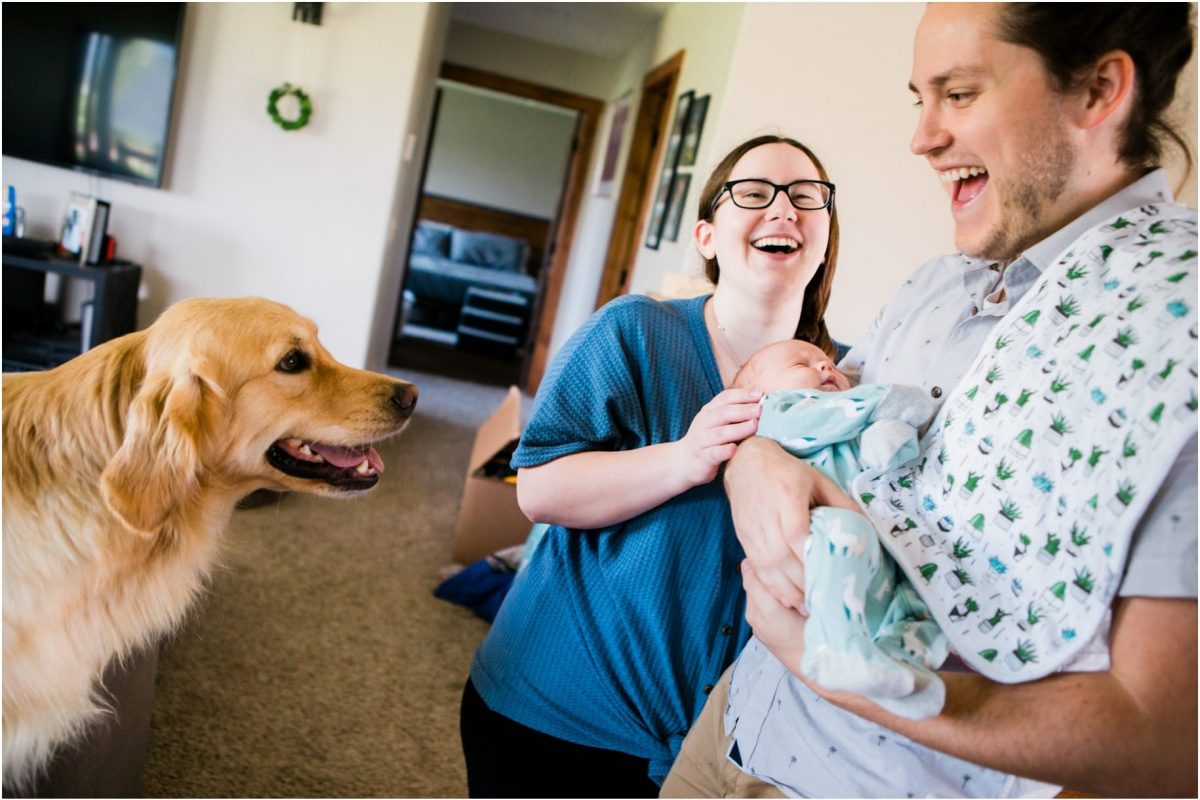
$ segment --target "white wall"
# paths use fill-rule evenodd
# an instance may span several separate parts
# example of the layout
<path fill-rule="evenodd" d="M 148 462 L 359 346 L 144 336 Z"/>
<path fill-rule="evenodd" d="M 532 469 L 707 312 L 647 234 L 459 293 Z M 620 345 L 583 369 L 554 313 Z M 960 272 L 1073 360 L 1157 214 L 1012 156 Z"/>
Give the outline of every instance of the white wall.
<path fill-rule="evenodd" d="M 1197 142 L 1197 53 L 1194 49 L 1191 60 L 1181 75 L 1176 88 L 1176 97 L 1168 113 L 1169 118 L 1190 145 L 1195 154 Z M 1197 207 L 1197 168 L 1185 173 L 1186 163 L 1180 156 L 1177 149 L 1172 148 L 1167 155 L 1166 164 L 1172 175 L 1172 186 L 1176 193 L 1177 200 L 1193 208 Z M 1195 5 L 1193 5 L 1193 24 L 1196 16 Z"/>
<path fill-rule="evenodd" d="M 647 32 L 627 54 L 618 67 L 605 111 L 598 127 L 598 134 L 585 196 L 580 211 L 549 350 L 551 357 L 595 309 L 595 301 L 603 270 L 629 152 L 644 76 L 656 64 L 651 60 L 657 29 Z M 596 195 L 595 188 L 599 180 L 616 105 L 628 91 L 629 110 L 621 134 L 621 147 L 616 167 L 614 184 L 607 196 Z"/>
<path fill-rule="evenodd" d="M 420 196 L 422 175 L 420 167 L 425 161 L 436 93 L 436 83 L 441 67 L 444 45 L 450 20 L 449 6 L 439 2 L 428 7 L 429 12 L 419 50 L 415 54 L 415 65 L 410 87 L 412 98 L 403 127 L 405 137 L 401 168 L 395 177 L 391 210 L 385 238 L 383 256 L 377 280 L 366 362 L 366 368 L 382 371 L 386 368 L 399 312 L 399 303 L 411 230 Z"/>
<path fill-rule="evenodd" d="M 89 191 L 113 202 L 111 232 L 120 240 L 120 254 L 147 267 L 139 322 L 145 326 L 167 305 L 186 296 L 260 294 L 289 303 L 319 322 L 325 344 L 345 362 L 382 368 L 390 338 L 430 110 L 443 39 L 449 61 L 609 101 L 641 83 L 643 73 L 682 48 L 687 52 L 678 89 L 713 94 L 688 204 L 693 206 L 702 178 L 724 151 L 745 137 L 767 130 L 785 131 L 812 144 L 837 181 L 843 224 L 842 258 L 829 319 L 835 335 L 853 341 L 899 282 L 920 260 L 953 246 L 944 199 L 928 168 L 906 150 L 915 119 L 906 88 L 919 4 L 671 4 L 661 24 L 622 59 L 602 59 L 458 24 L 450 28 L 446 4 L 327 3 L 320 28 L 292 22 L 290 4 L 190 4 L 166 186 L 158 191 L 4 157 L 2 181 L 16 185 L 32 237 L 56 238 L 69 191 Z M 580 214 L 551 351 L 591 312 L 620 186 L 608 199 L 587 195 Z M 287 79 L 302 86 L 314 99 L 313 123 L 299 132 L 282 132 L 264 113 L 268 91 Z M 659 288 L 663 274 L 696 265 L 694 250 L 682 241 L 653 252 L 640 247 L 632 282 L 636 291 Z M 1179 115 L 1195 143 L 1195 59 L 1180 88 Z M 801 70 L 793 63 L 797 39 L 802 36 L 822 68 Z M 607 115 L 599 127 L 590 186 L 594 183 L 608 130 Z M 1196 204 L 1195 170 L 1179 197 Z"/>
<path fill-rule="evenodd" d="M 658 291 L 665 273 L 699 269 L 699 257 L 691 243 L 690 235 L 695 219 L 695 203 L 709 170 L 710 161 L 719 159 L 723 152 L 713 157 L 718 121 L 723 114 L 722 107 L 734 93 L 744 88 L 729 79 L 739 48 L 738 42 L 746 39 L 745 14 L 751 6 L 739 3 L 681 3 L 671 5 L 662 22 L 653 60 L 656 65 L 683 49 L 685 55 L 675 95 L 692 90 L 697 98 L 707 94 L 711 96 L 695 166 L 686 169 L 692 176 L 684 206 L 679 238 L 676 242 L 662 241 L 657 251 L 646 248 L 644 235 L 638 249 L 630 285 L 633 292 Z M 754 110 L 757 116 L 774 114 L 779 105 L 777 98 L 766 107 Z M 782 53 L 794 52 L 795 31 L 790 31 L 791 43 Z M 660 165 L 655 165 L 653 186 L 656 191 Z M 761 75 L 756 82 L 764 85 L 775 83 Z M 673 99 L 670 119 L 674 119 L 675 103 Z"/>
<path fill-rule="evenodd" d="M 925 161 L 908 151 L 917 116 L 907 86 L 911 67 L 912 39 L 925 5 L 916 3 L 752 3 L 746 5 L 734 54 L 725 62 L 717 55 L 718 72 L 728 80 L 714 96 L 688 203 L 715 162 L 737 143 L 764 132 L 790 135 L 813 147 L 838 187 L 841 245 L 838 272 L 827 318 L 834 337 L 853 343 L 907 275 L 925 259 L 953 249 L 952 224 L 943 192 Z M 655 290 L 667 270 L 698 269 L 699 257 L 682 241 L 674 247 L 664 244 L 657 255 L 641 249 L 633 282 L 635 291 Z M 1185 122 L 1195 146 L 1195 58 L 1179 91 L 1177 116 Z M 708 6 L 677 7 L 666 18 L 672 22 L 686 15 L 709 15 Z M 1196 203 L 1196 175 L 1194 170 L 1179 197 L 1185 202 Z M 809 63 L 802 67 L 796 63 L 796 43 L 803 40 Z M 686 68 L 681 88 L 705 88 L 704 81 L 692 78 Z M 689 43 L 689 67 L 702 54 Z"/>
<path fill-rule="evenodd" d="M 790 135 L 813 148 L 836 185 L 841 232 L 839 266 L 827 319 L 833 337 L 852 343 L 863 333 L 879 307 L 886 303 L 895 289 L 922 260 L 953 248 L 952 227 L 944 193 L 925 162 L 909 153 L 908 145 L 917 118 L 907 86 L 910 73 L 912 36 L 925 6 L 914 3 L 748 5 L 714 138 L 717 145 L 705 172 L 729 149 L 745 139 L 764 132 Z M 797 37 L 805 41 L 806 65 L 800 68 L 794 58 Z"/>
<path fill-rule="evenodd" d="M 608 102 L 599 125 L 586 190 L 580 208 L 549 350 L 550 357 L 595 309 L 595 301 L 610 236 L 643 78 L 646 72 L 663 59 L 654 59 L 658 27 L 651 25 L 620 59 L 609 59 L 559 48 L 531 40 L 455 22 L 451 24 L 445 51 L 446 61 L 585 96 Z M 631 89 L 631 110 L 626 123 L 617 170 L 618 179 L 609 196 L 597 196 L 594 190 L 602 164 L 615 102 Z"/>
<path fill-rule="evenodd" d="M 55 238 L 69 190 L 91 191 L 112 202 L 111 232 L 119 241 L 119 256 L 144 264 L 146 295 L 139 310 L 140 324 L 149 324 L 166 305 L 190 296 L 262 295 L 285 302 L 318 322 L 323 343 L 340 359 L 359 366 L 365 364 L 398 183 L 421 163 L 401 161 L 406 131 L 425 132 L 409 115 L 417 103 L 419 63 L 435 10 L 426 4 L 326 4 L 321 27 L 291 21 L 291 3 L 189 4 L 166 186 L 155 190 L 7 158 L 3 160 L 3 181 L 17 186 L 20 204 L 26 207 L 30 235 Z M 265 110 L 268 92 L 288 79 L 313 97 L 312 123 L 299 131 L 285 132 L 273 124 Z M 394 306 L 398 291 L 384 305 Z"/>
<path fill-rule="evenodd" d="M 444 81 L 424 188 L 426 193 L 545 219 L 554 217 L 561 198 L 578 112 L 451 83 Z"/>
<path fill-rule="evenodd" d="M 449 63 L 504 75 L 512 78 L 590 97 L 603 99 L 610 96 L 613 77 L 620 59 L 611 59 L 558 47 L 530 39 L 455 21 L 451 22 L 446 40 L 444 58 Z"/>

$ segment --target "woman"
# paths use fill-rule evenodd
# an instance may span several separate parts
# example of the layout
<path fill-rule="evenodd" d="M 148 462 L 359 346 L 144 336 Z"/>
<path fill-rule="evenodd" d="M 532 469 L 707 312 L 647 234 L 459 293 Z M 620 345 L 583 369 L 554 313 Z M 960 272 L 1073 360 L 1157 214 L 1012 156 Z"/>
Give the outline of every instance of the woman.
<path fill-rule="evenodd" d="M 737 567 L 742 557 L 717 472 L 742 440 L 756 431 L 758 392 L 726 388 L 745 359 L 768 343 L 798 336 L 834 352 L 823 318 L 835 269 L 838 232 L 832 185 L 815 155 L 794 140 L 766 135 L 744 142 L 717 164 L 701 195 L 693 236 L 715 289 L 711 296 L 659 303 L 641 295 L 618 298 L 591 317 L 562 349 L 546 375 L 512 465 L 519 467 L 518 500 L 529 518 L 553 525 L 513 586 L 475 660 L 462 703 L 462 733 L 471 796 L 653 796 L 708 693 L 749 636 Z"/>

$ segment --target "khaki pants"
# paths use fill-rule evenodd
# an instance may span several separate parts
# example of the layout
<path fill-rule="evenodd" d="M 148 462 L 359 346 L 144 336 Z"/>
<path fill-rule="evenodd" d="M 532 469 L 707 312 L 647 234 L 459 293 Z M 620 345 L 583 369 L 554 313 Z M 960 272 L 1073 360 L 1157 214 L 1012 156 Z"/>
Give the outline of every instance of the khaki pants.
<path fill-rule="evenodd" d="M 724 734 L 723 716 L 728 703 L 728 693 L 732 668 L 730 666 L 716 684 L 698 718 L 683 742 L 680 753 L 663 784 L 659 796 L 663 798 L 684 798 L 693 797 L 782 798 L 787 796 L 773 785 L 758 779 L 744 772 L 727 757 L 733 740 Z"/>

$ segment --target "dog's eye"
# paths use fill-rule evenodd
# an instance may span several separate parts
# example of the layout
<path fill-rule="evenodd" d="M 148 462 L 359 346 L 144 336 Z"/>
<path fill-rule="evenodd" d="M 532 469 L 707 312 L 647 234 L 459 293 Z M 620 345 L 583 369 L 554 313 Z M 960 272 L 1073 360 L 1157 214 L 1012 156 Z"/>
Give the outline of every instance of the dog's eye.
<path fill-rule="evenodd" d="M 276 368 L 279 371 L 286 373 L 297 373 L 307 368 L 310 362 L 308 356 L 303 352 L 299 350 L 292 350 L 279 362 Z"/>

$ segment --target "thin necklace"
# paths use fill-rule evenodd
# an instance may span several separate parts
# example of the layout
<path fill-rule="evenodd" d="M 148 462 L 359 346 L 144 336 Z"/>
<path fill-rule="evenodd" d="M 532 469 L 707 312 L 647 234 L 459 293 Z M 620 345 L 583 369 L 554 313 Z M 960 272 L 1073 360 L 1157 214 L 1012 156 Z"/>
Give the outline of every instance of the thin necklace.
<path fill-rule="evenodd" d="M 736 351 L 732 346 L 726 336 L 725 329 L 721 324 L 715 310 L 715 302 L 710 302 L 710 306 L 719 341 L 725 351 L 739 370 L 744 365 L 745 360 L 739 357 Z"/>

